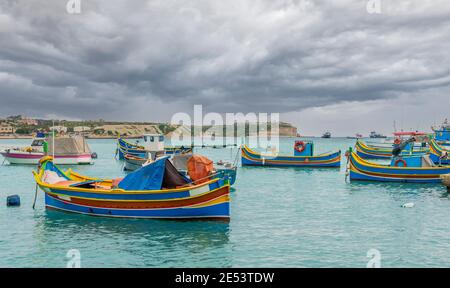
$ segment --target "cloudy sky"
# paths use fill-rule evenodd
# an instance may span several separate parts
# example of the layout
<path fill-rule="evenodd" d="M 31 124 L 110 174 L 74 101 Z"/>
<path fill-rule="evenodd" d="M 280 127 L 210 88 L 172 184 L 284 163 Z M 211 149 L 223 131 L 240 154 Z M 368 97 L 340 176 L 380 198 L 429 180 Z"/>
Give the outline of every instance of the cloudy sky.
<path fill-rule="evenodd" d="M 201 104 L 208 112 L 281 112 L 281 119 L 295 124 L 303 135 L 319 134 L 327 130 L 343 136 L 370 132 L 373 128 L 384 133 L 392 133 L 394 120 L 398 128 L 429 130 L 430 125 L 440 122 L 450 114 L 450 2 L 446 0 L 380 0 L 382 11 L 367 10 L 367 0 L 312 1 L 294 0 L 235 0 L 220 1 L 202 0 L 165 0 L 159 1 L 129 0 L 81 0 L 81 14 L 69 14 L 66 7 L 67 0 L 0 0 L 0 117 L 17 114 L 46 118 L 169 121 L 175 112 L 192 112 L 194 104 Z"/>

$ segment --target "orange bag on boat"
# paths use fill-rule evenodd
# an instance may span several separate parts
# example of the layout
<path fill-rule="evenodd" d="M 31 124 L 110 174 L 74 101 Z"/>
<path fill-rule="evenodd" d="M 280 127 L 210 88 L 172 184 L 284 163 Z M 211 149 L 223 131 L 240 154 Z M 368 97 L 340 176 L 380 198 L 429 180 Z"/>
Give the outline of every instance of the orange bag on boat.
<path fill-rule="evenodd" d="M 210 180 L 208 176 L 211 175 L 214 169 L 213 165 L 213 161 L 212 161 L 206 157 L 199 155 L 194 154 L 187 162 L 188 175 L 192 181 L 196 181 L 195 184 L 198 184 L 206 182 Z"/>

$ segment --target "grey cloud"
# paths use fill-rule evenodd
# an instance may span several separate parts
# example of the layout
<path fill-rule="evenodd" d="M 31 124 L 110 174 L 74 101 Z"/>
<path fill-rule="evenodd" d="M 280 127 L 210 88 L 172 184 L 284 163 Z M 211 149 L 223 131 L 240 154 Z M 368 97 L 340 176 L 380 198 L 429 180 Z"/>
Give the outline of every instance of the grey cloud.
<path fill-rule="evenodd" d="M 445 92 L 450 82 L 450 61 L 446 55 L 450 48 L 450 7 L 445 0 L 431 1 L 382 1 L 383 13 L 379 15 L 368 14 L 363 0 L 325 1 L 289 1 L 124 1 L 82 0 L 82 15 L 70 15 L 65 12 L 65 1 L 8 0 L 0 3 L 0 63 L 0 98 L 9 100 L 0 109 L 0 114 L 25 113 L 36 116 L 59 113 L 70 117 L 115 119 L 118 115 L 129 120 L 141 119 L 158 104 L 166 113 L 155 113 L 166 120 L 169 114 L 179 109 L 191 109 L 193 104 L 203 104 L 211 111 L 259 111 L 290 112 L 349 101 L 387 100 L 420 91 L 422 96 L 440 89 Z"/>

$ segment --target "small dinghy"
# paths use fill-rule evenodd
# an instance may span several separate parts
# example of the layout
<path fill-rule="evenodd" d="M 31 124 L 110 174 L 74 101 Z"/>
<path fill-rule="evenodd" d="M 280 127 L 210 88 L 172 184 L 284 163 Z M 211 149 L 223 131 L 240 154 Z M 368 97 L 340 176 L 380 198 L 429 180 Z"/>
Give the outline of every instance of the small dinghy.
<path fill-rule="evenodd" d="M 152 159 L 156 159 L 156 154 L 165 154 L 167 155 L 183 153 L 188 153 L 192 152 L 192 147 L 165 147 L 165 139 L 164 135 L 156 134 L 145 134 L 142 138 L 142 143 L 138 140 L 134 144 L 127 141 L 121 138 L 117 138 L 117 153 L 120 160 L 125 160 L 125 154 L 142 158 L 149 158 L 149 154 L 151 154 Z"/>

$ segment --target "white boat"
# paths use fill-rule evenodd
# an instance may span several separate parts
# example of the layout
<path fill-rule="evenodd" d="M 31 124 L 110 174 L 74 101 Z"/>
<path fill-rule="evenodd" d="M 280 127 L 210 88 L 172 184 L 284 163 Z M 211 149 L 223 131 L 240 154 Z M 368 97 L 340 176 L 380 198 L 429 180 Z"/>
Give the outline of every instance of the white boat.
<path fill-rule="evenodd" d="M 47 155 L 54 155 L 54 160 L 55 164 L 69 165 L 88 164 L 93 164 L 92 155 L 91 151 L 84 138 L 79 136 L 73 137 L 57 137 L 54 141 L 50 138 L 34 138 L 31 145 L 27 147 L 13 147 L 0 151 L 0 154 L 11 164 L 20 164 L 37 165 L 42 157 L 46 155 L 43 148 L 45 140 L 47 141 L 49 149 Z M 55 147 L 54 152 L 53 151 L 53 141 Z"/>

